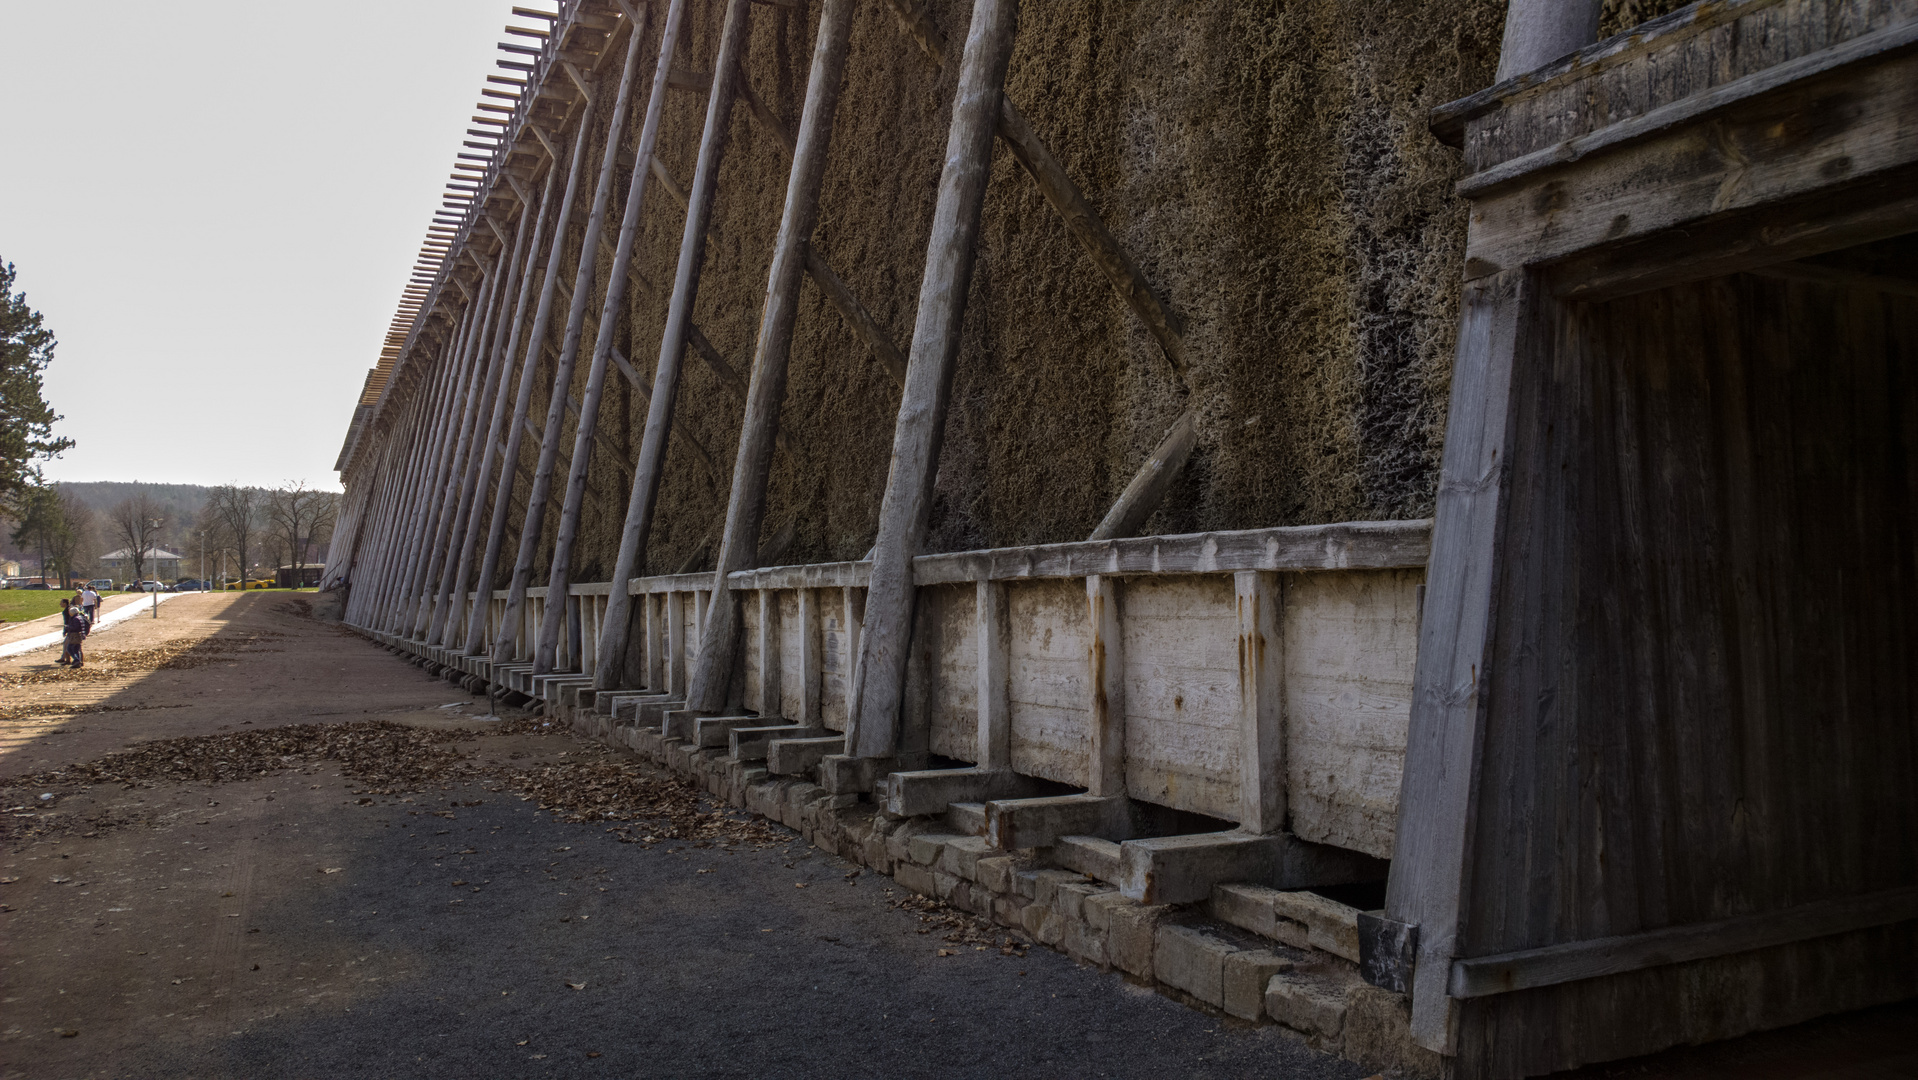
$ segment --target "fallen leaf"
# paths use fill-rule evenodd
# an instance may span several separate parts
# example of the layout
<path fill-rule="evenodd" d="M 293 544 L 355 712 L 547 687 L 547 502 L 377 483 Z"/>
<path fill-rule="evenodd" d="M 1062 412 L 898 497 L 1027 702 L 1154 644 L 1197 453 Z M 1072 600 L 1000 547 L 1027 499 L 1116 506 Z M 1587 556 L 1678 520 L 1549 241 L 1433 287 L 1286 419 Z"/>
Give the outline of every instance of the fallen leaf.
<path fill-rule="evenodd" d="M 318 871 L 324 874 L 331 874 L 340 872 L 344 869 L 340 867 L 336 867 L 332 868 L 322 868 Z"/>
<path fill-rule="evenodd" d="M 602 1056 L 600 1052 L 594 1051 L 586 1054 L 587 1058 L 598 1058 Z"/>
<path fill-rule="evenodd" d="M 794 883 L 794 887 L 799 889 L 803 889 L 808 887 L 808 883 L 800 882 Z"/>
<path fill-rule="evenodd" d="M 80 1032 L 76 1029 L 56 1029 L 60 1037 L 65 1038 L 77 1037 Z"/>
<path fill-rule="evenodd" d="M 949 957 L 955 955 L 955 951 L 944 949 L 939 949 L 936 954 L 940 957 Z"/>
<path fill-rule="evenodd" d="M 588 983 L 584 982 L 574 983 L 568 982 L 566 985 L 573 990 L 578 991 L 585 989 Z"/>

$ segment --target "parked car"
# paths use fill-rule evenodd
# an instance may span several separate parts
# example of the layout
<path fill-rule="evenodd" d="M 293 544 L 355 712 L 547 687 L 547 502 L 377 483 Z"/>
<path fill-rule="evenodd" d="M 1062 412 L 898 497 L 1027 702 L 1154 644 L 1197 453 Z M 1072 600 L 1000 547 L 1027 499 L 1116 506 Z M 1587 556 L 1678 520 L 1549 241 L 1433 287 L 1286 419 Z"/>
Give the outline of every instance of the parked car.
<path fill-rule="evenodd" d="M 134 587 L 136 591 L 149 592 L 154 592 L 167 591 L 167 587 L 162 582 L 151 580 L 140 582 Z"/>
<path fill-rule="evenodd" d="M 102 590 L 112 590 L 114 587 L 114 582 L 110 579 L 93 579 L 86 582 L 86 586 L 97 591 Z"/>
<path fill-rule="evenodd" d="M 52 587 L 43 582 L 31 582 L 19 587 L 26 590 L 32 590 L 47 591 Z"/>
<path fill-rule="evenodd" d="M 206 586 L 201 582 L 194 579 L 186 579 L 175 583 L 172 587 L 170 591 L 177 592 L 200 591 Z"/>

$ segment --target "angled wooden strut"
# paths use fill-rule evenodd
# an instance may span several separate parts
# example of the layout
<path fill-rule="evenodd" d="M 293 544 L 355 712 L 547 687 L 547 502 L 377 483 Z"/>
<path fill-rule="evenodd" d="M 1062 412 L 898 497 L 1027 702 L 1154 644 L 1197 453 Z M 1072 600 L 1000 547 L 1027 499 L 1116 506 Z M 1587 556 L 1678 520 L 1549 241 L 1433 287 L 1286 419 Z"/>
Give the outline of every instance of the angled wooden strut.
<path fill-rule="evenodd" d="M 641 217 L 650 171 L 647 167 L 656 147 L 671 66 L 684 20 L 685 0 L 675 0 L 668 9 L 622 216 L 576 430 L 575 446 L 550 568 L 547 597 L 564 597 L 571 581 L 571 556 L 586 491 L 587 470 L 594 439 L 599 436 L 597 422 L 607 369 L 614 352 L 614 338 Z M 552 670 L 564 624 L 565 604 L 548 601 L 535 647 L 535 672 Z M 608 166 L 616 155 L 616 145 L 609 143 Z"/>
<path fill-rule="evenodd" d="M 710 95 L 665 328 L 642 442 L 625 519 L 599 647 L 594 686 L 603 690 L 616 685 L 631 630 L 632 604 L 623 585 L 643 563 L 663 466 L 667 434 L 672 424 L 683 353 L 704 260 L 707 231 L 715 193 L 719 162 L 725 147 L 738 80 L 723 76 L 738 66 L 749 35 L 750 0 L 728 0 L 715 67 L 717 74 Z"/>
<path fill-rule="evenodd" d="M 597 264 L 597 241 L 602 230 L 615 181 L 614 166 L 618 156 L 619 138 L 608 138 L 595 183 L 594 195 L 580 248 L 562 346 L 555 365 L 541 448 L 520 536 L 518 553 L 510 581 L 506 611 L 493 652 L 501 659 L 515 650 L 533 567 L 541 541 L 547 499 L 563 436 L 563 417 L 577 359 Z M 642 35 L 636 31 L 628 35 L 626 53 L 613 106 L 609 131 L 623 132 Z"/>
<path fill-rule="evenodd" d="M 909 652 L 914 596 L 911 561 L 923 539 L 972 273 L 995 128 L 1013 39 L 1015 0 L 976 0 L 959 77 L 904 389 L 897 421 L 889 478 L 882 503 L 849 718 L 846 749 L 863 757 L 890 757 L 898 747 L 898 714 Z"/>
<path fill-rule="evenodd" d="M 828 146 L 845 67 L 851 28 L 852 0 L 826 0 L 821 9 L 807 89 L 781 223 L 771 265 L 715 577 L 713 595 L 686 698 L 687 708 L 712 712 L 723 708 L 737 642 L 738 600 L 727 586 L 726 574 L 755 562 L 765 511 L 770 466 L 786 384 L 801 281 L 806 269 L 810 236 L 816 228 Z"/>

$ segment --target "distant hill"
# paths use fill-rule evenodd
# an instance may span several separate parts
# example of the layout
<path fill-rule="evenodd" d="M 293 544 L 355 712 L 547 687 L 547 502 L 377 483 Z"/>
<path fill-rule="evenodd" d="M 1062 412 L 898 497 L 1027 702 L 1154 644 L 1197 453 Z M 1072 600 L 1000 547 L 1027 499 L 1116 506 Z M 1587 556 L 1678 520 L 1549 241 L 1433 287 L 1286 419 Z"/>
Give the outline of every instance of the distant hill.
<path fill-rule="evenodd" d="M 132 482 L 115 482 L 61 483 L 57 485 L 102 515 L 119 502 L 144 492 L 169 522 L 191 522 L 204 504 L 211 488 L 203 485 Z"/>

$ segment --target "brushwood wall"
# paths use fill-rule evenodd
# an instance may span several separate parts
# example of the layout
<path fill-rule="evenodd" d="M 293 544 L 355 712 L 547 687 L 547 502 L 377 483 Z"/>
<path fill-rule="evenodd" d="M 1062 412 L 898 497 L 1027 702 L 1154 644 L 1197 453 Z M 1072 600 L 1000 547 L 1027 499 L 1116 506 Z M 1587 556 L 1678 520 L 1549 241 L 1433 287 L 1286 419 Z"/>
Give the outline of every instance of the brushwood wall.
<path fill-rule="evenodd" d="M 1505 7 L 1494 0 L 1309 0 L 1281 3 L 1052 0 L 1024 4 L 1007 90 L 1186 325 L 1189 391 L 1003 147 L 997 149 L 950 419 L 942 449 L 931 551 L 1084 539 L 1188 401 L 1200 406 L 1199 448 L 1145 531 L 1161 533 L 1430 515 L 1443 432 L 1465 228 L 1456 154 L 1427 131 L 1427 110 L 1491 82 Z M 904 350 L 910 338 L 957 65 L 933 65 L 884 4 L 860 6 L 814 244 Z M 766 534 L 794 526 L 784 563 L 858 559 L 873 542 L 899 390 L 812 282 L 805 283 L 781 425 L 790 441 L 775 457 Z M 743 102 L 734 110 L 695 319 L 743 381 L 748 371 L 789 162 L 781 143 Z M 710 365 L 688 356 L 675 421 L 716 459 L 709 471 L 677 439 L 671 444 L 646 574 L 711 567 L 744 404 Z M 684 220 L 679 203 L 651 187 L 617 345 L 650 384 Z M 802 101 L 814 20 L 802 10 L 756 5 L 745 67 L 753 92 L 792 130 Z M 613 455 L 595 452 L 573 580 L 610 578 L 631 477 Z M 681 186 L 691 180 L 707 97 L 679 90 L 666 103 L 658 156 Z M 631 458 L 645 426 L 645 398 L 615 376 L 602 405 L 601 431 Z M 721 5 L 694 5 L 680 62 L 711 71 Z M 971 5 L 965 0 L 936 0 L 927 7 L 957 53 Z M 612 94 L 600 93 L 589 161 L 603 148 Z M 553 355 L 547 352 L 533 415 L 543 414 Z M 590 190 L 569 228 L 577 246 Z M 558 523 L 548 514 L 541 573 Z"/>

